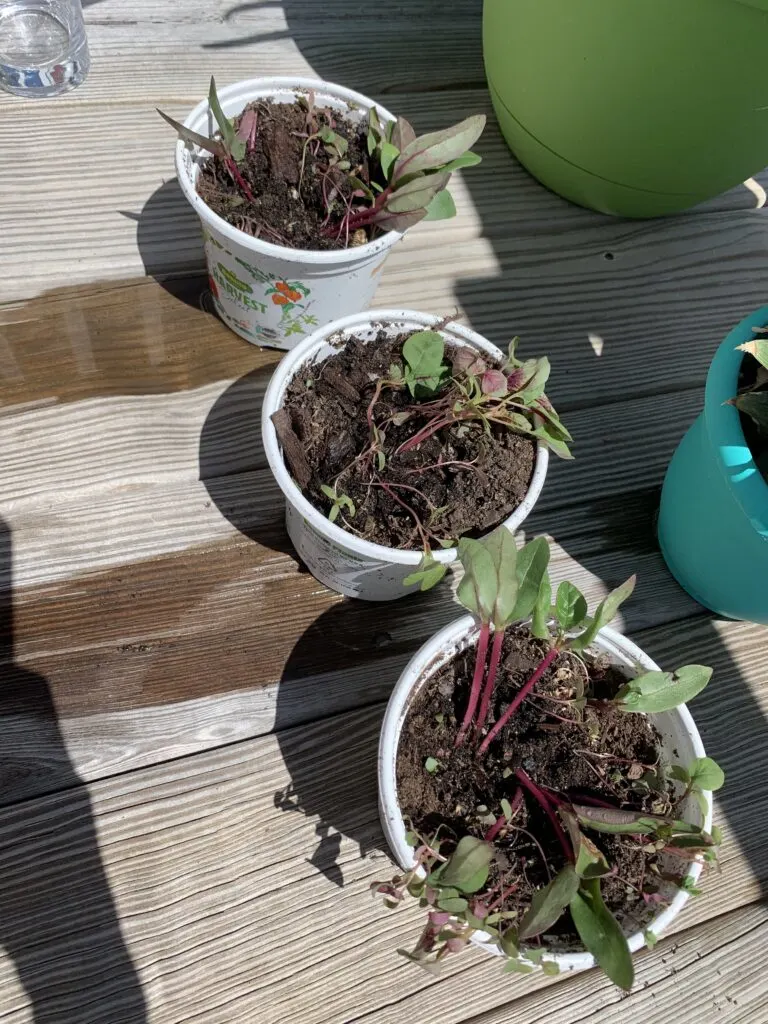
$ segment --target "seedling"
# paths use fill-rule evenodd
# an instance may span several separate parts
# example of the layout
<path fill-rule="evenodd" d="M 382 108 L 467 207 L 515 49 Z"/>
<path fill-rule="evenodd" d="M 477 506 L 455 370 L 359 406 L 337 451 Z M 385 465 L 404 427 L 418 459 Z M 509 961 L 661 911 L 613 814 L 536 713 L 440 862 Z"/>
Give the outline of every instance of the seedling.
<path fill-rule="evenodd" d="M 542 441 L 561 457 L 570 458 L 568 442 L 572 439 L 543 391 L 550 372 L 547 358 L 519 361 L 515 356 L 516 338 L 510 345 L 508 358 L 502 368 L 493 367 L 482 355 L 468 348 L 448 348 L 439 330 L 420 330 L 410 335 L 402 346 L 402 363 L 392 363 L 386 375 L 377 379 L 367 406 L 368 447 L 358 455 L 322 490 L 332 500 L 331 513 L 337 508 L 336 496 L 345 485 L 345 475 L 354 467 L 362 466 L 367 474 L 366 491 L 381 490 L 411 517 L 414 537 L 424 552 L 418 568 L 404 580 L 405 585 L 417 584 L 426 591 L 442 579 L 448 567 L 436 559 L 433 552 L 438 547 L 453 547 L 457 542 L 444 525 L 445 507 L 437 507 L 419 486 L 420 476 L 426 469 L 456 467 L 484 475 L 482 469 L 471 462 L 447 461 L 408 470 L 408 483 L 388 472 L 390 459 L 417 447 L 438 432 L 452 429 L 490 432 L 493 425 Z M 419 428 L 389 456 L 384 450 L 388 431 L 410 421 Z M 382 395 L 388 391 L 406 392 L 411 401 L 397 413 L 380 412 Z M 525 589 L 526 600 L 535 595 L 528 580 Z M 530 614 L 530 609 L 516 614 Z"/>
<path fill-rule="evenodd" d="M 730 400 L 733 405 L 752 419 L 760 432 L 768 435 L 768 341 L 764 336 L 738 346 L 739 350 L 754 357 L 758 365 L 753 383 L 741 389 L 736 397 Z M 768 328 L 760 328 L 759 333 L 764 335 L 768 332 Z"/>
<path fill-rule="evenodd" d="M 329 520 L 333 522 L 337 519 L 341 511 L 346 511 L 352 519 L 356 513 L 356 508 L 353 502 L 349 496 L 345 494 L 339 494 L 334 487 L 326 485 L 321 485 L 321 491 L 332 503 L 328 515 Z"/>
<path fill-rule="evenodd" d="M 299 191 L 304 180 L 308 152 L 315 157 L 326 215 L 321 229 L 327 234 L 348 244 L 362 233 L 365 242 L 372 231 L 403 231 L 422 219 L 443 219 L 456 215 L 455 204 L 446 187 L 454 170 L 479 164 L 481 158 L 470 150 L 485 128 L 485 115 L 474 115 L 450 128 L 419 137 L 404 118 L 383 125 L 374 107 L 369 114 L 366 139 L 369 161 L 354 166 L 349 157 L 349 141 L 333 129 L 333 117 L 316 109 L 312 93 L 297 100 L 306 110 L 306 126 L 299 173 Z M 249 105 L 237 119 L 224 116 L 212 77 L 208 101 L 220 133 L 214 138 L 205 137 L 158 110 L 183 140 L 204 149 L 223 163 L 245 201 L 255 203 L 247 172 L 248 159 L 258 144 L 258 105 Z"/>
<path fill-rule="evenodd" d="M 491 937 L 508 960 L 505 970 L 526 974 L 547 955 L 540 943 L 567 912 L 585 948 L 617 986 L 629 990 L 634 980 L 632 960 L 624 930 L 604 902 L 602 880 L 617 873 L 600 845 L 601 837 L 612 837 L 611 851 L 624 842 L 645 857 L 642 876 L 627 885 L 649 906 L 668 902 L 661 854 L 682 861 L 714 861 L 722 837 L 678 816 L 689 796 L 699 801 L 704 817 L 709 808 L 704 792 L 722 787 L 724 773 L 711 758 L 697 758 L 689 765 L 641 764 L 596 752 L 597 776 L 607 779 L 611 760 L 625 764 L 625 776 L 613 773 L 626 787 L 614 802 L 575 791 L 561 792 L 536 782 L 526 767 L 504 767 L 501 777 L 509 780 L 511 798 L 496 808 L 480 805 L 468 820 L 480 835 L 427 842 L 415 837 L 421 853 L 411 874 L 376 888 L 398 903 L 409 892 L 428 912 L 427 924 L 415 949 L 403 955 L 432 971 L 447 954 L 462 949 L 477 930 Z M 549 545 L 540 537 L 517 550 L 511 533 L 502 527 L 480 542 L 463 538 L 458 549 L 465 573 L 457 589 L 458 599 L 478 618 L 479 628 L 473 677 L 465 714 L 456 734 L 455 746 L 465 745 L 471 735 L 480 740 L 489 714 L 506 630 L 511 623 L 531 616 L 530 631 L 547 646 L 542 659 L 476 749 L 481 758 L 561 654 L 580 661 L 586 672 L 576 698 L 559 702 L 588 707 L 598 717 L 605 713 L 647 714 L 670 710 L 700 693 L 711 676 L 711 669 L 691 664 L 672 673 L 644 672 L 622 686 L 611 700 L 594 697 L 587 667 L 592 642 L 634 589 L 634 576 L 608 595 L 590 618 L 585 597 L 572 583 L 560 583 L 553 602 L 548 573 Z M 551 880 L 517 911 L 507 902 L 521 875 L 509 876 L 509 850 L 521 832 L 537 846 Z M 560 853 L 553 858 L 530 831 L 529 808 L 537 809 L 539 828 L 551 829 Z M 462 864 L 472 850 L 472 881 L 459 872 L 460 885 L 449 867 L 457 856 Z M 644 811 L 631 807 L 634 786 L 644 791 Z M 698 890 L 687 874 L 678 887 L 694 895 Z M 653 932 L 646 931 L 649 947 L 657 940 Z M 572 756 L 590 755 L 590 751 L 571 750 Z M 550 974 L 557 966 L 544 960 Z M 487 889 L 489 876 L 498 880 Z"/>
<path fill-rule="evenodd" d="M 615 617 L 620 606 L 633 592 L 636 578 L 632 576 L 603 600 L 590 619 L 586 600 L 578 588 L 568 582 L 560 583 L 553 606 L 551 602 L 551 585 L 546 571 L 549 555 L 547 542 L 540 538 L 525 546 L 519 554 L 509 531 L 502 527 L 481 541 L 461 540 L 458 554 L 465 573 L 456 596 L 481 621 L 477 650 L 477 663 L 481 668 L 485 663 L 490 624 L 502 637 L 494 637 L 494 648 L 498 642 L 499 654 L 492 653 L 477 731 L 483 729 L 492 695 L 504 630 L 508 624 L 532 614 L 531 633 L 548 644 L 548 649 L 529 678 L 480 744 L 477 755 L 482 756 L 562 652 L 567 651 L 580 655 L 593 642 L 599 631 Z M 614 705 L 624 712 L 652 713 L 670 710 L 692 699 L 705 687 L 713 671 L 705 666 L 688 665 L 673 672 L 646 672 L 628 681 L 615 698 Z M 468 710 L 470 724 L 474 716 L 473 697 L 471 691 Z M 519 588 L 523 591 L 522 601 L 514 602 Z M 460 729 L 456 745 L 461 745 L 464 737 Z M 475 680 L 483 674 L 476 666 Z"/>

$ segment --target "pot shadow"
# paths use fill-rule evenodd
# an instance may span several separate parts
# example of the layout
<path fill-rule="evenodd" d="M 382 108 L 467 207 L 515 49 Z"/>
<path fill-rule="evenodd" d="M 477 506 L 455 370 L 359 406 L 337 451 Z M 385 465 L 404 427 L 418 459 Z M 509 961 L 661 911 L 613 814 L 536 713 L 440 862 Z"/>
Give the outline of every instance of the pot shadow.
<path fill-rule="evenodd" d="M 139 214 L 125 209 L 117 212 L 137 224 L 137 245 L 146 273 L 172 294 L 194 308 L 202 308 L 207 312 L 213 312 L 212 304 L 206 304 L 205 299 L 208 288 L 205 256 L 199 219 L 184 196 L 176 177 L 165 182 L 146 201 Z M 167 270 L 171 265 L 174 269 L 172 276 Z"/>
<path fill-rule="evenodd" d="M 461 614 L 446 582 L 427 594 L 416 594 L 385 605 L 347 599 L 322 613 L 298 640 L 286 664 L 278 687 L 274 730 L 291 782 L 273 795 L 276 808 L 317 818 L 317 846 L 307 861 L 339 888 L 344 885 L 344 871 L 338 860 L 342 835 L 357 843 L 362 858 L 385 848 L 377 811 L 377 752 L 379 731 L 386 699 L 412 655 L 428 637 Z M 365 698 L 348 714 L 337 713 L 349 705 L 349 692 L 365 679 Z M 309 744 L 307 734 L 309 728 L 313 735 Z"/>
<path fill-rule="evenodd" d="M 238 531 L 266 548 L 296 557 L 285 530 L 285 501 L 278 485 L 267 466 L 261 435 L 261 414 L 265 391 L 274 370 L 274 364 L 255 370 L 239 378 L 223 392 L 210 409 L 202 428 L 199 452 L 199 476 L 211 499 L 221 513 Z"/>
<path fill-rule="evenodd" d="M 148 1019 L 141 985 L 123 937 L 101 857 L 88 790 L 70 762 L 47 680 L 13 661 L 12 572 L 11 530 L 0 520 L 0 728 L 6 739 L 19 734 L 11 748 L 24 753 L 4 753 L 0 762 L 0 860 L 4 866 L 0 880 L 0 946 L 12 962 L 29 999 L 35 1024 L 89 1024 L 97 1018 L 127 1024 L 146 1024 Z M 36 798 L 32 807 L 24 802 L 33 792 Z M 11 802 L 3 802 L 3 794 L 11 794 Z"/>

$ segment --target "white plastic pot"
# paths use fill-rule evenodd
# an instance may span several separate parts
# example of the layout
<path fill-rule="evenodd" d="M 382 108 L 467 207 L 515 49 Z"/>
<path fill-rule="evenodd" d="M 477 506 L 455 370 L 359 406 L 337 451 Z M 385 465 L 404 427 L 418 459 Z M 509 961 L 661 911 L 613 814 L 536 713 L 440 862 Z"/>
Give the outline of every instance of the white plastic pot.
<path fill-rule="evenodd" d="M 218 314 L 233 331 L 251 343 L 289 350 L 319 325 L 366 308 L 373 298 L 381 268 L 390 249 L 403 235 L 393 230 L 364 245 L 348 249 L 320 251 L 290 249 L 252 237 L 227 223 L 207 206 L 195 190 L 201 163 L 210 155 L 180 140 L 176 148 L 176 170 L 182 191 L 201 219 L 211 291 Z M 335 108 L 353 119 L 366 120 L 368 111 L 374 106 L 382 122 L 394 121 L 392 113 L 361 94 L 334 84 L 301 77 L 270 77 L 243 81 L 222 89 L 218 94 L 223 112 L 230 118 L 241 113 L 248 103 L 258 99 L 289 103 L 313 90 L 317 105 Z M 207 99 L 198 104 L 183 123 L 201 135 L 212 136 L 217 130 Z"/>
<path fill-rule="evenodd" d="M 406 829 L 398 801 L 396 777 L 396 759 L 401 730 L 412 701 L 438 669 L 477 641 L 478 627 L 472 615 L 466 615 L 443 629 L 422 646 L 407 665 L 391 695 L 383 722 L 378 755 L 379 809 L 383 830 L 395 859 L 403 870 L 414 867 L 413 848 L 406 843 Z M 694 721 L 686 707 L 682 706 L 675 710 L 650 716 L 660 734 L 663 756 L 667 762 L 688 765 L 696 758 L 705 756 L 705 751 Z M 643 672 L 659 668 L 640 648 L 613 629 L 604 626 L 589 650 L 602 652 L 630 678 Z M 650 920 L 645 928 L 658 937 L 677 917 L 688 899 L 688 893 L 678 889 L 668 906 Z M 547 959 L 556 961 L 561 971 L 576 971 L 595 967 L 594 957 L 586 952 L 559 952 L 554 950 L 547 953 Z M 709 831 L 712 824 L 711 792 L 704 792 L 708 810 L 705 816 L 697 802 L 689 797 L 681 808 L 680 817 Z M 475 933 L 471 941 L 493 954 L 503 955 L 492 937 L 484 933 Z M 645 945 L 644 932 L 627 932 L 630 949 L 633 953 Z M 693 862 L 686 876 L 693 883 L 700 875 L 702 863 Z"/>
<path fill-rule="evenodd" d="M 404 587 L 403 580 L 415 570 L 422 556 L 420 551 L 395 549 L 363 540 L 332 523 L 303 496 L 285 465 L 271 416 L 281 407 L 286 390 L 295 375 L 315 373 L 313 367 L 343 346 L 347 338 L 354 337 L 373 342 L 383 329 L 389 337 L 434 326 L 440 321 L 437 316 L 406 310 L 377 310 L 346 317 L 315 332 L 283 359 L 276 369 L 265 394 L 262 417 L 263 444 L 270 467 L 286 499 L 286 526 L 295 549 L 314 577 L 331 589 L 346 596 L 373 601 L 395 600 L 417 590 L 418 586 Z M 523 501 L 504 523 L 513 533 L 531 511 L 542 489 L 548 465 L 548 449 L 539 443 L 531 484 Z M 496 359 L 503 360 L 503 352 L 466 327 L 450 324 L 440 330 L 446 342 L 472 347 Z M 446 565 L 457 558 L 456 548 L 433 551 L 435 559 Z"/>

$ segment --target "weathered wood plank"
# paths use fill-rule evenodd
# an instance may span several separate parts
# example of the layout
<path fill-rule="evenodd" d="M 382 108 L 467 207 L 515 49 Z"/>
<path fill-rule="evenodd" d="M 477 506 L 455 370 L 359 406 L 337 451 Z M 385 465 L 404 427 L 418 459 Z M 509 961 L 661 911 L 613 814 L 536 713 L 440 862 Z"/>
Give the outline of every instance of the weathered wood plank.
<path fill-rule="evenodd" d="M 279 1021 L 288 1013 L 308 1024 L 372 1020 L 431 1019 L 430 1007 L 450 1024 L 493 1009 L 553 984 L 545 979 L 501 980 L 498 962 L 473 952 L 449 965 L 440 983 L 397 958 L 394 948 L 417 934 L 419 916 L 413 907 L 392 914 L 370 900 L 368 882 L 391 871 L 383 850 L 376 809 L 376 748 L 381 706 L 95 784 L 90 788 L 30 801 L 0 811 L 0 925 L 5 956 L 0 962 L 0 1014 L 11 1024 L 30 1022 L 29 997 L 36 1005 L 38 1018 L 81 1024 L 76 1005 L 87 1005 L 92 1019 L 115 1019 L 110 999 L 134 1013 L 125 1020 L 163 1024 L 203 1015 L 206 1022 Z M 707 878 L 704 896 L 690 905 L 679 923 L 685 930 L 754 901 L 768 869 L 764 851 L 749 864 L 731 839 L 723 853 L 723 875 Z M 696 950 L 720 949 L 723 937 L 746 931 L 741 922 L 759 924 L 762 918 L 725 918 L 722 931 L 711 928 L 675 955 L 664 945 L 648 956 L 640 978 L 657 981 L 679 967 L 686 970 Z M 557 985 L 546 998 L 551 1011 L 566 1012 L 580 979 Z M 583 984 L 603 1000 L 615 998 L 595 977 L 584 977 Z M 765 798 L 756 772 L 748 796 L 759 802 Z M 21 992 L 16 972 L 27 983 L 28 998 Z M 755 984 L 751 970 L 742 983 Z"/>
<path fill-rule="evenodd" d="M 768 933 L 768 909 L 763 905 L 753 905 L 723 915 L 682 932 L 662 942 L 653 953 L 644 953 L 636 958 L 636 985 L 630 996 L 625 996 L 601 975 L 591 972 L 563 980 L 560 985 L 520 997 L 506 1006 L 471 1017 L 472 1024 L 533 1024 L 545 1020 L 554 1024 L 610 1024 L 620 1015 L 621 1024 L 644 1024 L 648 1021 L 707 1020 L 714 1019 L 724 1024 L 763 1024 L 768 1018 L 768 994 L 763 980 L 768 954 L 764 947 Z M 379 1024 L 400 1019 L 389 1009 L 370 1018 Z"/>
<path fill-rule="evenodd" d="M 689 337 L 704 324 L 719 328 L 746 295 L 759 300 L 755 269 L 765 261 L 765 212 L 754 210 L 754 196 L 743 187 L 687 216 L 642 223 L 622 221 L 576 207 L 553 195 L 531 178 L 513 158 L 492 120 L 477 147 L 485 161 L 465 175 L 458 174 L 452 186 L 460 213 L 455 220 L 418 225 L 391 254 L 376 301 L 395 301 L 420 307 L 430 300 L 443 309 L 460 300 L 482 327 L 503 338 L 508 329 L 502 321 L 525 315 L 526 333 L 535 309 L 537 327 L 547 333 L 574 318 L 582 346 L 585 333 L 617 327 L 616 316 L 606 317 L 599 304 L 600 282 L 608 289 L 604 310 L 617 309 L 621 331 L 648 344 L 662 319 Z M 86 119 L 81 102 L 37 106 L 23 118 L 7 117 L 10 139 L 0 156 L 0 209 L 5 203 L 4 244 L 13 259 L 0 287 L 0 302 L 16 300 L 60 285 L 138 275 L 200 272 L 205 268 L 198 222 L 174 180 L 173 134 L 154 112 L 155 105 L 164 105 L 171 115 L 183 118 L 207 88 L 207 75 L 195 71 L 196 85 L 186 98 L 155 91 L 142 103 L 125 102 L 109 108 L 110 132 L 104 132 L 100 103 Z M 474 112 L 491 113 L 486 88 L 429 93 L 404 92 L 394 97 L 376 93 L 423 130 L 442 127 Z M 45 140 L 54 140 L 81 185 L 76 192 L 47 175 Z M 689 271 L 692 263 L 718 281 L 704 313 Z M 542 326 L 540 290 L 563 285 L 563 274 L 569 279 L 563 306 L 552 306 Z M 142 138 L 134 160 L 114 162 L 113 137 Z M 642 303 L 624 287 L 630 269 L 645 297 Z M 649 331 L 648 283 L 660 308 Z M 48 239 L 45 263 L 38 258 L 41 233 Z M 24 204 L 23 217 L 14 212 L 20 198 Z M 593 315 L 583 332 L 582 321 L 589 312 Z M 589 292 L 598 289 L 597 309 Z M 182 65 L 171 62 L 175 79 Z M 462 250 L 459 268 L 452 252 Z"/>

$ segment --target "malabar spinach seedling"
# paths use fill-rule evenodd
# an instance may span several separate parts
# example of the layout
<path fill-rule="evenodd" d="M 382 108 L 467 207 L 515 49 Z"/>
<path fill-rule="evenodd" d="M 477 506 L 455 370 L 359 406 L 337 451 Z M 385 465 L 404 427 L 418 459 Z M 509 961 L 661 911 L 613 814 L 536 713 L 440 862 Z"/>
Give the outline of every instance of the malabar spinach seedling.
<path fill-rule="evenodd" d="M 725 775 L 712 758 L 696 758 L 689 766 L 632 764 L 622 780 L 626 793 L 642 792 L 651 811 L 635 810 L 619 793 L 615 802 L 549 788 L 532 778 L 533 766 L 504 769 L 502 777 L 510 781 L 512 800 L 502 799 L 500 813 L 484 805 L 476 809 L 479 836 L 421 838 L 410 832 L 408 841 L 417 848 L 413 871 L 388 883 L 373 884 L 391 907 L 410 894 L 427 910 L 427 923 L 414 950 L 400 953 L 432 972 L 447 954 L 461 950 L 477 931 L 494 941 L 507 959 L 506 970 L 527 974 L 537 962 L 551 974 L 558 970 L 540 943 L 567 912 L 584 946 L 615 985 L 629 990 L 635 976 L 625 932 L 602 898 L 602 881 L 617 874 L 600 845 L 601 835 L 629 845 L 646 859 L 637 890 L 648 907 L 668 901 L 663 884 L 678 876 L 664 874 L 662 855 L 680 861 L 714 862 L 721 838 L 718 828 L 710 832 L 678 815 L 690 796 L 698 801 L 704 819 L 710 807 L 704 793 L 722 787 Z M 505 631 L 512 622 L 531 616 L 531 632 L 548 646 L 538 665 L 476 748 L 480 759 L 563 651 L 581 661 L 586 679 L 572 703 L 578 709 L 587 704 L 597 717 L 604 713 L 651 714 L 670 710 L 698 695 L 712 676 L 709 668 L 691 664 L 672 673 L 644 672 L 622 685 L 612 700 L 594 697 L 587 665 L 590 645 L 634 589 L 634 576 L 608 595 L 590 618 L 585 597 L 572 583 L 560 583 L 553 602 L 548 572 L 549 547 L 541 537 L 516 550 L 511 533 L 502 527 L 482 541 L 462 540 L 459 551 L 464 570 L 457 597 L 479 620 L 474 671 L 466 711 L 456 734 L 456 747 L 482 735 L 491 705 Z M 505 909 L 518 884 L 509 874 L 508 837 L 522 831 L 534 842 L 546 864 L 550 880 L 520 909 Z M 556 836 L 560 857 L 554 864 L 539 841 L 517 819 L 526 801 L 539 810 L 541 820 Z M 678 887 L 695 896 L 698 890 L 687 874 Z M 595 760 L 622 761 L 608 753 L 594 753 Z M 656 935 L 646 928 L 647 945 L 655 945 Z M 495 885 L 487 882 L 495 865 Z"/>
<path fill-rule="evenodd" d="M 403 118 L 384 124 L 373 107 L 369 113 L 366 137 L 369 162 L 353 165 L 349 157 L 349 142 L 320 117 L 311 92 L 297 100 L 307 111 L 299 175 L 299 190 L 303 182 L 308 152 L 315 158 L 326 215 L 321 227 L 325 234 L 355 245 L 367 241 L 371 231 L 404 231 L 422 219 L 444 219 L 456 215 L 455 204 L 446 187 L 454 170 L 479 164 L 481 158 L 470 149 L 482 133 L 487 118 L 476 114 L 449 128 L 417 137 L 413 127 Z M 258 105 L 249 105 L 237 119 L 224 116 L 212 77 L 209 92 L 209 104 L 220 133 L 214 139 L 195 132 L 158 110 L 183 140 L 204 149 L 222 162 L 238 188 L 243 202 L 254 203 L 256 199 L 244 173 L 248 157 L 258 144 Z"/>

